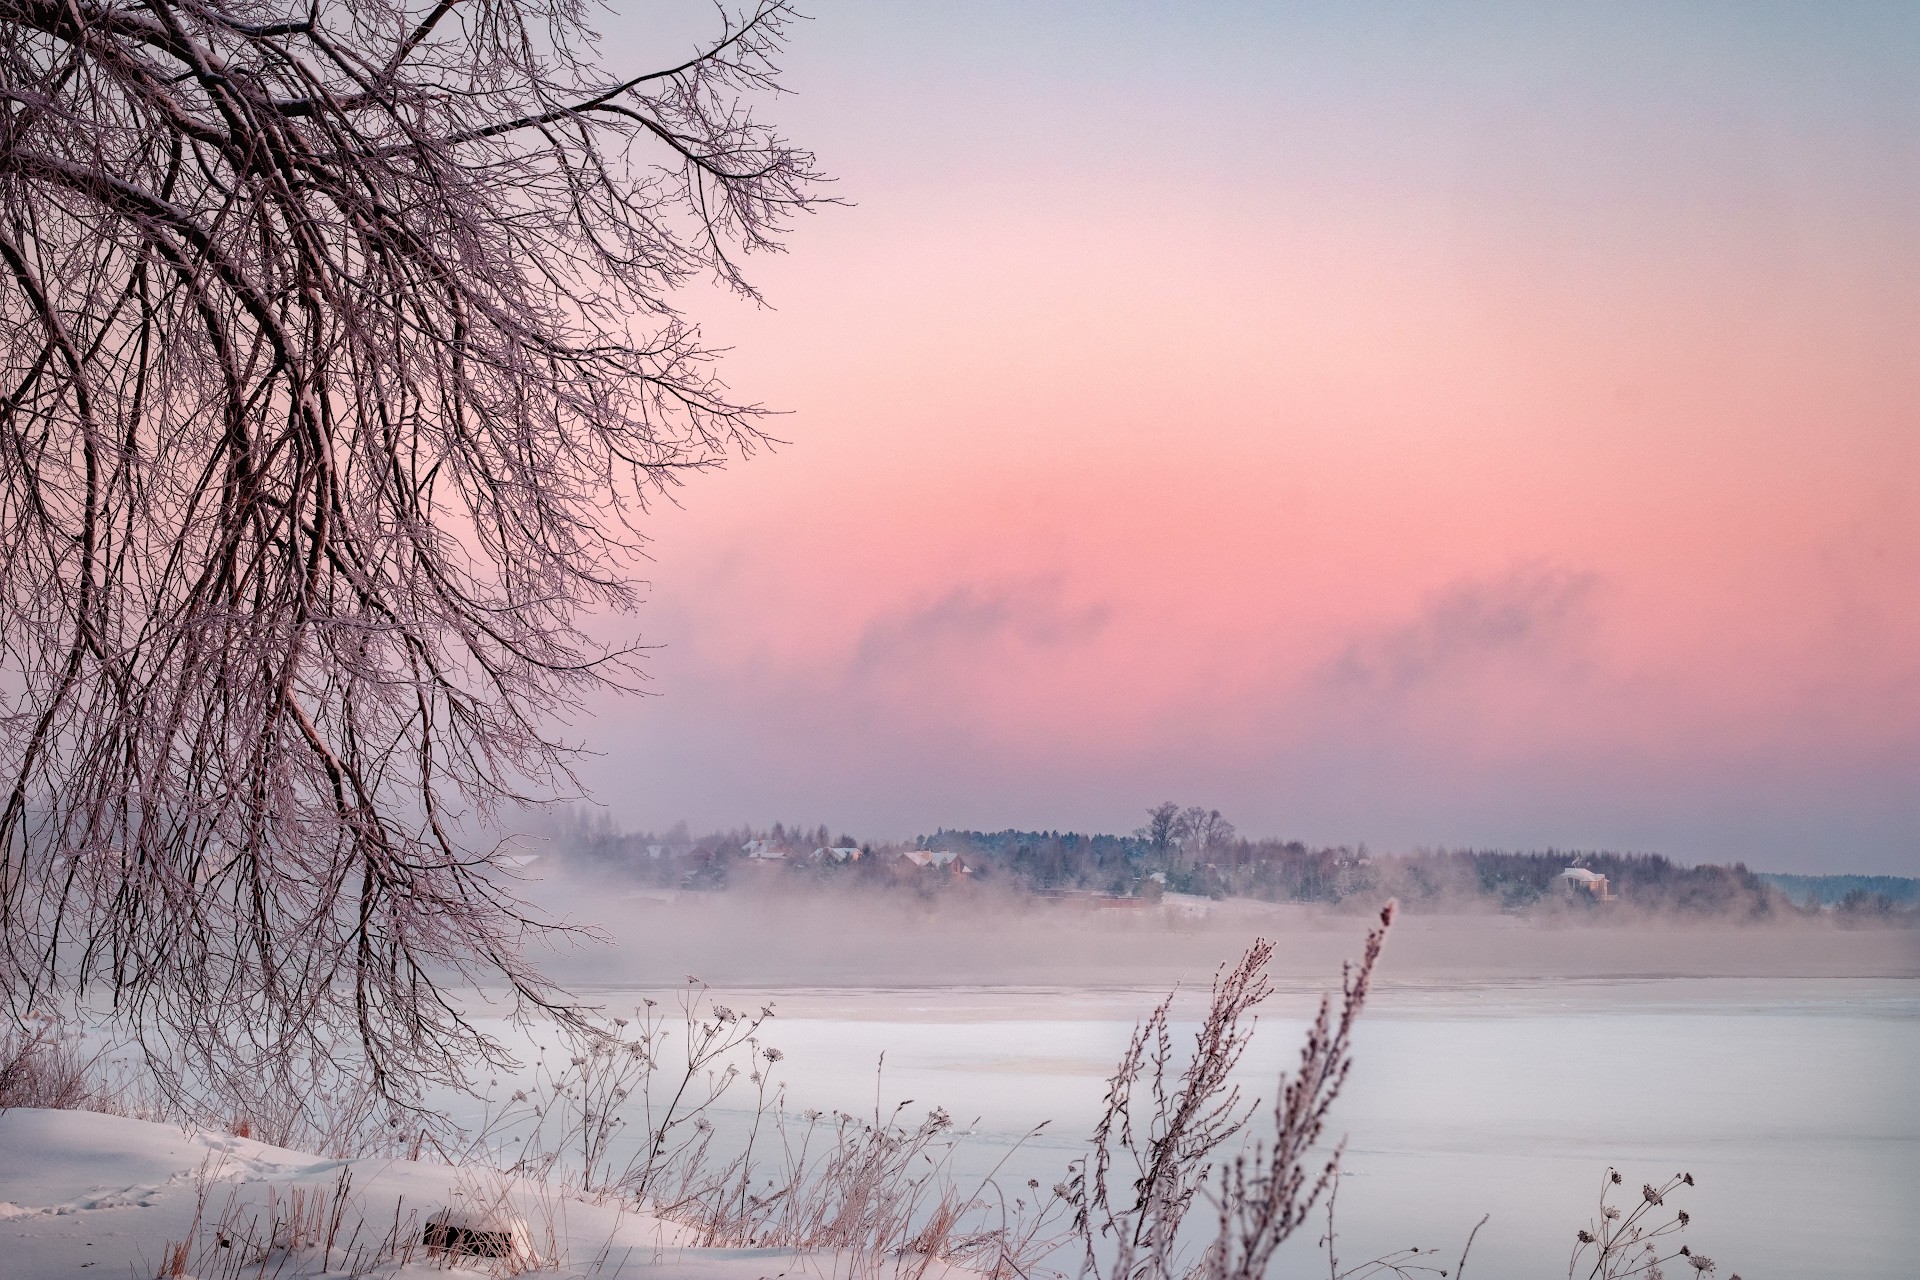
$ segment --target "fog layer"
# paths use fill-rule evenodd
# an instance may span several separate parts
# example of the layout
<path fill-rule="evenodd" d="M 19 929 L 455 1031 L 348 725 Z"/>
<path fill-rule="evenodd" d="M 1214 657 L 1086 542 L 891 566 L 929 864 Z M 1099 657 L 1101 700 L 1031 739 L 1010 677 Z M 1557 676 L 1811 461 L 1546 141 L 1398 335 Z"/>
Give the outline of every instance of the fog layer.
<path fill-rule="evenodd" d="M 597 928 L 601 935 L 548 956 L 546 969 L 565 984 L 671 986 L 692 975 L 717 986 L 774 989 L 805 986 L 918 987 L 962 985 L 1140 987 L 1202 982 L 1257 935 L 1278 940 L 1273 972 L 1283 984 L 1326 985 L 1360 945 L 1366 916 L 1292 905 L 1233 902 L 1178 908 L 1103 910 L 1081 903 L 980 894 L 928 904 L 909 896 L 831 891 L 676 893 L 553 878 L 534 885 L 534 897 L 570 921 Z M 1846 929 L 1819 924 L 1740 925 L 1625 918 L 1597 924 L 1564 918 L 1481 915 L 1404 915 L 1392 938 L 1380 981 L 1421 984 L 1537 979 L 1697 977 L 1920 977 L 1920 930 Z"/>

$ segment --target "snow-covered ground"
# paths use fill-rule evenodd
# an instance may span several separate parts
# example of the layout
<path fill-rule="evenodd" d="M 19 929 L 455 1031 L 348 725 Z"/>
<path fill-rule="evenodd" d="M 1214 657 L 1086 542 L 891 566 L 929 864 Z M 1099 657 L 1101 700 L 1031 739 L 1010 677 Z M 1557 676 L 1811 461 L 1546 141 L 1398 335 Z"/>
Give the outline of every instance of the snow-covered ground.
<path fill-rule="evenodd" d="M 519 1219 L 525 1223 L 539 1274 L 607 1280 L 763 1280 L 789 1275 L 831 1276 L 846 1269 L 835 1258 L 765 1250 L 687 1249 L 686 1228 L 547 1186 L 424 1161 L 381 1159 L 329 1160 L 243 1138 L 88 1112 L 18 1109 L 0 1113 L 0 1280 L 69 1280 L 91 1276 L 146 1280 L 167 1270 L 181 1244 L 188 1246 L 173 1275 L 214 1280 L 260 1275 L 280 1280 L 445 1273 L 449 1265 L 471 1273 L 504 1275 L 527 1267 L 467 1256 L 434 1255 L 421 1245 L 426 1226 L 450 1210 L 470 1221 Z"/>

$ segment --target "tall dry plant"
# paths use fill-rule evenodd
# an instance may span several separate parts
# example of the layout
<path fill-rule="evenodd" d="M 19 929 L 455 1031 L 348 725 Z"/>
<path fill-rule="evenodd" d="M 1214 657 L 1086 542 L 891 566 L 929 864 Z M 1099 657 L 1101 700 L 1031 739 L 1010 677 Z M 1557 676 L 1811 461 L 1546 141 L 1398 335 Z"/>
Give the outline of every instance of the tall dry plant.
<path fill-rule="evenodd" d="M 1271 1137 L 1219 1168 L 1214 1198 L 1219 1223 L 1196 1274 L 1210 1280 L 1261 1280 L 1279 1246 L 1303 1225 L 1314 1206 L 1338 1178 L 1344 1139 L 1322 1163 L 1312 1156 L 1332 1106 L 1344 1086 L 1352 1064 L 1351 1036 L 1370 991 L 1370 980 L 1397 908 L 1389 902 L 1368 934 L 1360 961 L 1342 964 L 1341 998 L 1337 1011 L 1330 996 L 1323 996 L 1315 1019 L 1303 1042 L 1295 1074 L 1283 1081 L 1273 1107 Z"/>
<path fill-rule="evenodd" d="M 1156 1280 L 1189 1275 L 1215 1280 L 1253 1280 L 1264 1275 L 1275 1250 L 1299 1227 L 1338 1174 L 1339 1147 L 1316 1170 L 1313 1150 L 1351 1066 L 1351 1034 L 1368 996 L 1372 972 L 1397 909 L 1389 902 L 1368 935 L 1360 962 L 1344 966 L 1339 1008 L 1326 996 L 1303 1044 L 1296 1074 L 1281 1081 L 1270 1139 L 1216 1167 L 1215 1153 L 1244 1130 L 1257 1104 L 1244 1102 L 1232 1075 L 1255 1031 L 1255 1008 L 1272 992 L 1265 970 L 1274 946 L 1259 939 L 1236 964 L 1215 976 L 1209 1008 L 1183 1066 L 1176 1057 L 1170 1025 L 1171 994 L 1135 1031 L 1110 1084 L 1089 1156 L 1077 1163 L 1066 1189 L 1076 1208 L 1075 1226 L 1084 1244 L 1080 1275 L 1101 1280 Z M 1218 1228 L 1198 1263 L 1187 1263 L 1179 1247 L 1181 1231 L 1193 1202 L 1205 1190 L 1218 1212 Z"/>
<path fill-rule="evenodd" d="M 1683 1276 L 1710 1277 L 1719 1270 L 1715 1261 L 1676 1239 L 1692 1222 L 1689 1212 L 1666 1203 L 1683 1187 L 1695 1186 L 1691 1173 L 1677 1173 L 1659 1186 L 1643 1184 L 1638 1201 L 1625 1210 L 1612 1203 L 1614 1189 L 1625 1182 L 1618 1169 L 1609 1168 L 1601 1183 L 1596 1215 L 1587 1228 L 1579 1229 L 1568 1266 L 1569 1280 L 1664 1280 L 1666 1264 L 1673 1264 Z M 1728 1280 L 1741 1280 L 1736 1272 Z"/>
<path fill-rule="evenodd" d="M 775 60 L 793 15 L 785 0 L 720 13 L 713 43 L 633 75 L 603 70 L 581 0 L 0 0 L 0 992 L 16 1009 L 96 983 L 179 1072 L 300 1090 L 315 1073 L 360 1072 L 390 1101 L 495 1053 L 450 994 L 465 980 L 504 985 L 518 1009 L 567 1013 L 520 950 L 537 921 L 517 899 L 482 825 L 494 808 L 568 785 L 568 755 L 554 718 L 633 675 L 629 650 L 597 648 L 579 629 L 581 611 L 630 606 L 636 519 L 652 494 L 763 441 L 759 409 L 729 397 L 675 291 L 702 276 L 751 297 L 740 255 L 775 245 L 786 218 L 816 201 L 812 160 L 748 111 L 747 98 L 777 88 Z"/>

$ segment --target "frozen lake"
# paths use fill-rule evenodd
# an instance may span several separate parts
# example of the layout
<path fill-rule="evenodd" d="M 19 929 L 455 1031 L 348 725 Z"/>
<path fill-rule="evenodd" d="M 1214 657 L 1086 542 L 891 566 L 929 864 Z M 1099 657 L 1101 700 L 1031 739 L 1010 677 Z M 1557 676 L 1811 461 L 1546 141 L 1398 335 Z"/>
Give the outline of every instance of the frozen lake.
<path fill-rule="evenodd" d="M 1471 1225 L 1488 1213 L 1466 1274 L 1500 1280 L 1564 1275 L 1575 1230 L 1587 1223 L 1606 1165 L 1618 1166 L 1630 1188 L 1686 1170 L 1699 1182 L 1683 1204 L 1695 1217 L 1690 1243 L 1746 1277 L 1910 1278 L 1920 1260 L 1920 981 L 1898 978 L 1653 978 L 1474 981 L 1392 986 L 1376 992 L 1357 1037 L 1355 1070 L 1332 1127 L 1349 1138 L 1339 1205 L 1340 1257 L 1349 1263 L 1408 1245 L 1440 1246 L 1450 1268 Z M 937 1104 L 973 1130 L 963 1161 L 974 1171 L 992 1165 L 1034 1124 L 1052 1123 L 1010 1159 L 1004 1180 L 1055 1182 L 1094 1124 L 1105 1081 L 1134 1023 L 1161 993 L 1093 987 L 912 987 L 716 991 L 716 999 L 744 1007 L 772 998 L 778 1015 L 762 1039 L 786 1053 L 778 1069 L 792 1107 L 873 1111 L 878 1057 L 885 1052 L 882 1104 L 914 1099 L 909 1116 Z M 1269 1099 L 1277 1071 L 1292 1064 L 1314 997 L 1302 988 L 1273 998 L 1245 1067 L 1249 1090 Z M 1287 1273 L 1311 1274 L 1326 1261 L 1310 1257 L 1325 1221 L 1296 1236 Z M 618 1012 L 644 989 L 605 985 L 580 991 Z"/>

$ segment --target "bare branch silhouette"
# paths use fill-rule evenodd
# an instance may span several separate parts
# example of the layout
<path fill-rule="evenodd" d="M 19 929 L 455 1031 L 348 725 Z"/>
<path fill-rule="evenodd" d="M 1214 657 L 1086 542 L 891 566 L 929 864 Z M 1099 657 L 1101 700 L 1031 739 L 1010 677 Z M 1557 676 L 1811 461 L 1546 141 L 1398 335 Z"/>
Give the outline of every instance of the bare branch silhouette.
<path fill-rule="evenodd" d="M 496 807 L 570 785 L 569 751 L 553 725 L 591 692 L 632 680 L 631 651 L 596 648 L 577 625 L 583 610 L 629 606 L 636 520 L 653 494 L 763 442 L 761 410 L 730 398 L 674 291 L 704 276 L 751 298 L 741 254 L 775 247 L 788 217 L 818 202 L 812 158 L 752 116 L 744 100 L 777 87 L 775 59 L 794 15 L 784 0 L 726 14 L 710 46 L 661 70 L 619 79 L 603 72 L 577 0 L 365 0 L 278 4 L 257 0 L 0 0 L 0 780 L 0 987 L 15 1009 L 95 983 L 144 1034 L 164 1029 L 173 1065 L 251 1083 L 353 1065 L 389 1100 L 495 1052 L 454 1003 L 461 981 L 503 983 L 519 1010 L 563 1009 L 520 950 L 539 922 L 516 900 L 483 824 Z"/>

